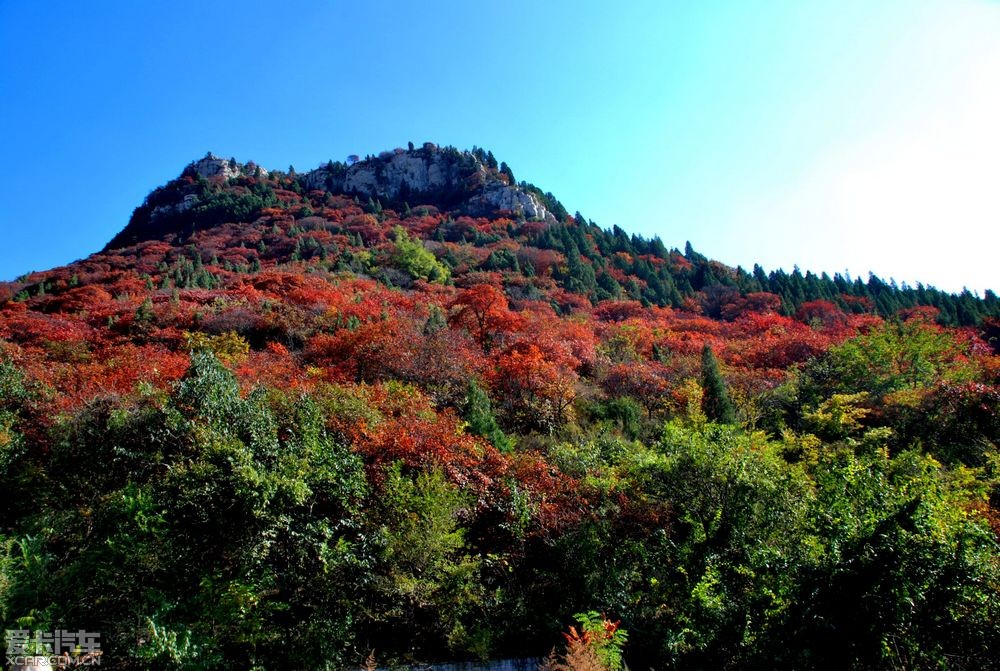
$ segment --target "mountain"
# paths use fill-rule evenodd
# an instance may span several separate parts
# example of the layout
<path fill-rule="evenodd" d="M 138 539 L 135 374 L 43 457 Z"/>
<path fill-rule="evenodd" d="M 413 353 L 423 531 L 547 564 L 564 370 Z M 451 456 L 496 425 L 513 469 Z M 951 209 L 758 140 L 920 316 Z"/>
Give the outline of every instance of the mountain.
<path fill-rule="evenodd" d="M 477 216 L 505 212 L 528 219 L 555 221 L 542 202 L 546 199 L 533 188 L 513 186 L 511 172 L 500 172 L 491 154 L 460 152 L 452 148 L 441 149 L 427 142 L 421 149 L 397 150 L 347 164 L 331 162 L 303 175 L 293 175 L 293 189 L 298 192 L 321 191 L 326 193 L 376 199 L 387 204 L 401 205 L 408 201 L 433 204 L 439 209 Z M 187 183 L 183 178 L 243 181 L 252 187 L 277 181 L 274 186 L 281 187 L 280 180 L 271 180 L 269 172 L 253 163 L 241 164 L 232 159 L 223 159 L 209 153 L 205 158 L 191 163 L 179 179 L 151 194 L 142 208 L 138 209 L 129 224 L 106 248 L 111 248 L 172 233 L 182 233 L 184 224 L 192 223 L 214 224 L 229 216 L 241 220 L 267 206 L 277 203 L 273 190 L 262 186 L 251 194 L 236 192 L 234 196 L 246 198 L 230 210 L 223 210 L 223 203 L 208 203 L 205 182 Z M 193 209 L 196 216 L 184 216 Z"/>
<path fill-rule="evenodd" d="M 476 257 L 489 252 L 469 270 L 518 271 L 529 276 L 539 261 L 560 287 L 593 301 L 630 298 L 646 305 L 685 307 L 719 318 L 749 294 L 770 293 L 780 298 L 780 313 L 794 316 L 805 304 L 825 300 L 847 314 L 872 313 L 887 317 L 901 310 L 924 306 L 937 308 L 939 322 L 946 325 L 973 325 L 1000 316 L 1000 302 L 991 290 L 981 299 L 969 293 L 949 294 L 924 285 L 898 287 L 873 275 L 867 281 L 798 271 L 765 273 L 758 265 L 750 272 L 711 261 L 687 245 L 684 253 L 668 249 L 657 237 L 649 241 L 619 229 L 603 230 L 578 214 L 572 218 L 553 195 L 525 182 L 515 183 L 512 171 L 484 150 L 464 152 L 427 143 L 418 149 L 400 149 L 348 163 L 331 162 L 305 174 L 270 172 L 251 162 L 244 164 L 210 155 L 189 165 L 179 178 L 154 191 L 135 212 L 127 226 L 105 247 L 106 252 L 144 241 L 165 239 L 178 244 L 195 232 L 228 223 L 255 224 L 275 215 L 276 209 L 336 235 L 336 221 L 314 214 L 325 207 L 343 210 L 352 204 L 336 198 L 348 197 L 377 219 L 378 226 L 353 225 L 368 238 L 338 242 L 340 249 L 356 250 L 385 237 L 381 234 L 413 219 L 413 212 L 437 219 L 436 227 L 424 220 L 414 237 L 437 243 L 470 243 Z M 318 245 L 316 236 L 306 236 L 301 244 Z M 454 258 L 441 254 L 445 262 L 454 267 Z"/>
<path fill-rule="evenodd" d="M 374 648 L 378 664 L 542 655 L 561 640 L 596 669 L 637 668 L 878 668 L 959 665 L 988 669 L 1000 644 L 1000 484 L 1000 307 L 995 295 L 948 294 L 925 286 L 728 267 L 697 252 L 595 225 L 481 150 L 463 151 L 426 144 L 297 173 L 206 155 L 149 195 L 106 248 L 81 261 L 0 284 L 0 624 L 6 629 L 102 632 L 102 666 L 125 669 L 338 668 L 360 665 Z"/>

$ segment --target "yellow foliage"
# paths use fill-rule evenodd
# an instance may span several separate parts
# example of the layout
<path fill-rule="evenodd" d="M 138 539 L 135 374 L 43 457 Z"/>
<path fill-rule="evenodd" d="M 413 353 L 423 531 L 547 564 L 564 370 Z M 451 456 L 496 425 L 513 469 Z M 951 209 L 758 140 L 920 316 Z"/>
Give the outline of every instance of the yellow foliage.
<path fill-rule="evenodd" d="M 872 410 L 858 405 L 867 401 L 869 395 L 866 391 L 852 394 L 834 394 L 828 399 L 824 401 L 814 410 L 805 413 L 804 417 L 820 435 L 834 439 L 847 437 L 855 433 L 863 427 L 861 422 Z"/>
<path fill-rule="evenodd" d="M 185 334 L 186 343 L 189 350 L 196 351 L 208 350 L 213 352 L 220 361 L 230 365 L 240 363 L 246 360 L 249 352 L 249 343 L 237 333 L 231 331 L 221 334 L 212 336 L 202 332 L 189 332 Z"/>
<path fill-rule="evenodd" d="M 677 410 L 686 423 L 692 426 L 698 427 L 702 426 L 707 422 L 707 418 L 702 409 L 702 401 L 704 392 L 698 381 L 693 378 L 686 378 L 674 392 Z"/>
<path fill-rule="evenodd" d="M 789 429 L 783 429 L 782 434 L 782 449 L 790 460 L 799 462 L 813 467 L 818 463 L 820 453 L 823 443 L 819 438 L 811 434 L 797 434 Z"/>

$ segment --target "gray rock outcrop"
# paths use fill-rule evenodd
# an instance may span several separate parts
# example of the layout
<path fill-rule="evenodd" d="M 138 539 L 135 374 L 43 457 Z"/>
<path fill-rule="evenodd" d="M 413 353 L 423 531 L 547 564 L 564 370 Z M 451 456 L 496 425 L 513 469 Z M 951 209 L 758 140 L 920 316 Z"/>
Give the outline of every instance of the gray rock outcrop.
<path fill-rule="evenodd" d="M 458 209 L 472 215 L 487 215 L 499 211 L 508 211 L 524 218 L 546 220 L 552 216 L 535 195 L 513 185 L 508 185 L 495 174 L 490 172 L 477 157 L 468 152 L 441 150 L 431 145 L 421 149 L 408 151 L 398 150 L 348 166 L 338 165 L 321 167 L 300 177 L 300 182 L 306 189 L 318 189 L 386 200 L 408 199 L 416 205 L 416 198 L 444 194 L 458 201 Z"/>
<path fill-rule="evenodd" d="M 244 175 L 253 176 L 257 173 L 262 177 L 268 176 L 268 171 L 251 162 L 245 164 L 241 164 L 232 159 L 225 159 L 210 153 L 205 157 L 190 164 L 188 168 L 198 175 L 206 178 L 221 177 L 226 180 Z"/>

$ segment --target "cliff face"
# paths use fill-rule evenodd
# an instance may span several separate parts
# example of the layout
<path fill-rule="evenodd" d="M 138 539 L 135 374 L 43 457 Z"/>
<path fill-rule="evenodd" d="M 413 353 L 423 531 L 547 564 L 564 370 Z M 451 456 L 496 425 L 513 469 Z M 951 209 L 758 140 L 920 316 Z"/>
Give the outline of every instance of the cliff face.
<path fill-rule="evenodd" d="M 420 149 L 384 153 L 378 157 L 355 163 L 346 168 L 341 164 L 322 167 L 303 176 L 300 180 L 304 187 L 395 201 L 426 197 L 456 200 L 457 210 L 481 217 L 497 211 L 507 211 L 528 219 L 546 220 L 552 216 L 534 194 L 527 192 L 515 185 L 509 185 L 494 171 L 490 171 L 484 163 L 472 153 L 438 149 L 435 145 L 426 144 Z"/>
<path fill-rule="evenodd" d="M 232 159 L 224 159 L 210 153 L 202 159 L 192 162 L 187 169 L 205 178 L 221 177 L 227 179 L 243 176 L 252 176 L 267 177 L 269 172 L 252 162 L 241 164 Z"/>

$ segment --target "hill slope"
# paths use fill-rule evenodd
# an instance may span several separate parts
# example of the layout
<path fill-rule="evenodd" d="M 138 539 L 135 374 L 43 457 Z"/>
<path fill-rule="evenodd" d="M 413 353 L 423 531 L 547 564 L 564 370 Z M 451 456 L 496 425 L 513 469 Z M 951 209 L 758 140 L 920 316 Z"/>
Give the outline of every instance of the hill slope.
<path fill-rule="evenodd" d="M 625 653 L 631 668 L 865 668 L 952 663 L 987 669 L 1000 642 L 1000 557 L 996 545 L 1000 522 L 1000 327 L 997 300 L 841 278 L 732 269 L 698 254 L 589 223 L 485 153 L 424 145 L 295 175 L 207 155 L 152 193 L 105 250 L 73 264 L 0 285 L 0 614 L 3 627 L 102 631 L 107 668 L 341 668 L 358 664 L 373 647 L 384 662 L 544 654 L 576 612 L 602 611 L 633 633 Z"/>
<path fill-rule="evenodd" d="M 110 242 L 105 252 L 142 241 L 166 238 L 176 242 L 197 231 L 228 223 L 253 224 L 279 213 L 308 220 L 298 230 L 309 232 L 312 226 L 330 233 L 365 233 L 359 238 L 326 240 L 324 254 L 339 254 L 379 242 L 398 224 L 424 240 L 474 247 L 471 269 L 510 271 L 531 277 L 534 271 L 548 272 L 559 286 L 594 301 L 626 298 L 660 306 L 687 307 L 719 318 L 729 303 L 738 302 L 748 294 L 766 292 L 779 296 L 781 313 L 792 316 L 807 303 L 826 300 L 848 314 L 872 313 L 887 317 L 901 309 L 932 305 L 939 310 L 938 320 L 944 325 L 977 325 L 983 318 L 1000 317 L 1000 302 L 991 291 L 981 300 L 966 292 L 957 296 L 922 286 L 899 288 L 872 275 L 867 281 L 836 276 L 765 271 L 757 266 L 750 273 L 711 261 L 687 246 L 684 253 L 667 249 L 659 239 L 645 240 L 615 226 L 608 232 L 588 222 L 578 213 L 572 218 L 554 196 L 524 182 L 516 184 L 511 170 L 484 151 L 465 152 L 426 143 L 422 148 L 389 152 L 347 165 L 333 162 L 302 175 L 271 173 L 252 163 L 244 164 L 210 155 L 189 165 L 180 178 L 154 191 L 134 214 L 127 227 Z M 344 216 L 328 215 L 351 206 L 336 198 L 347 196 L 378 220 L 371 227 L 356 219 L 345 229 Z M 447 245 L 434 250 L 452 269 L 458 264 Z M 319 250 L 317 236 L 306 236 L 307 254 Z M 406 224 L 415 214 L 422 215 L 418 227 Z M 288 260 L 288 256 L 269 256 L 275 261 Z"/>

